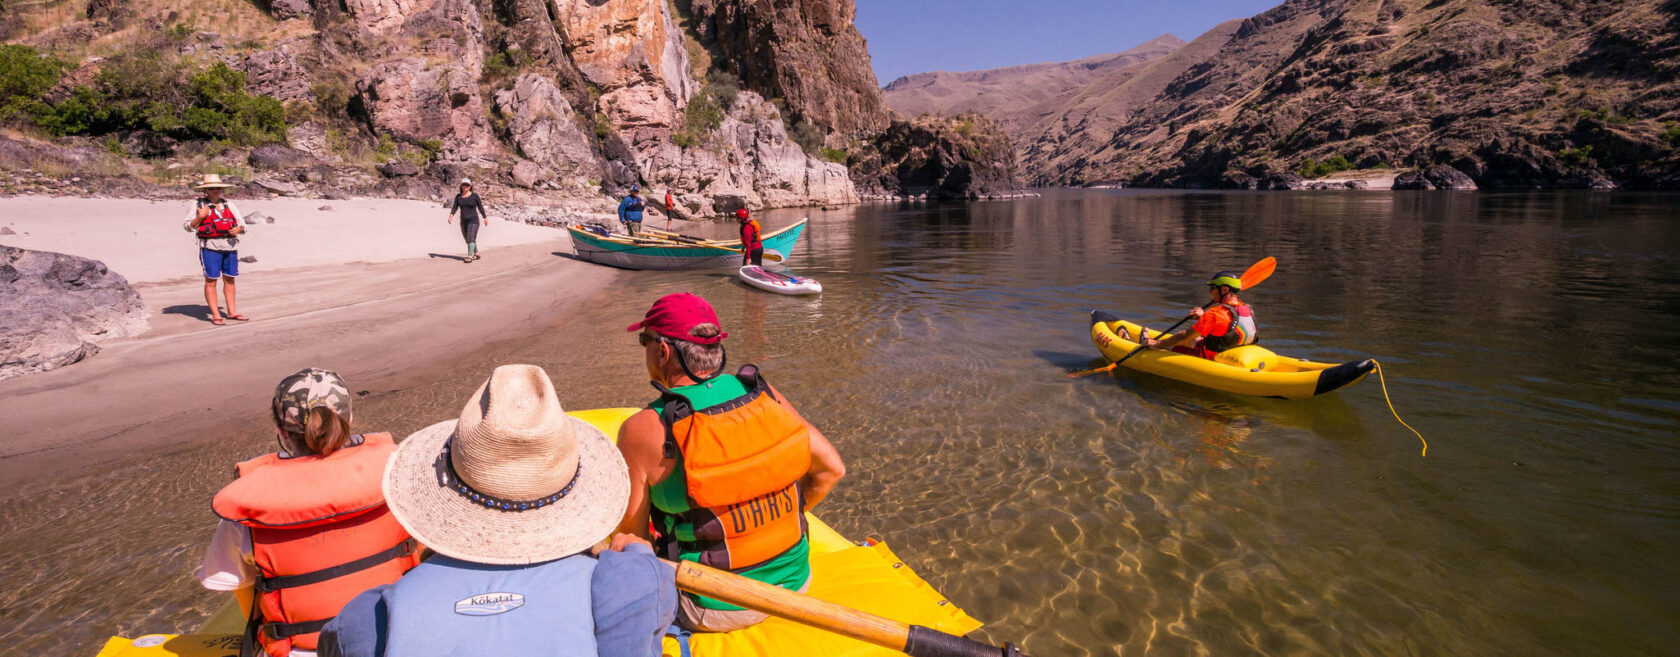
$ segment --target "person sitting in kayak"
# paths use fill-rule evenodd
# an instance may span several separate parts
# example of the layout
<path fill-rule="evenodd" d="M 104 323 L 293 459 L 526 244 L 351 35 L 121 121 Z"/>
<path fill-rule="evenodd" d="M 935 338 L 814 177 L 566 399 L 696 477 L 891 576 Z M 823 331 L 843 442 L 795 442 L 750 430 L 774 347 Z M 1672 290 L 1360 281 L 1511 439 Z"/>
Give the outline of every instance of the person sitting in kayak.
<path fill-rule="evenodd" d="M 1149 338 L 1147 329 L 1142 329 L 1139 343 L 1145 347 L 1167 349 L 1212 360 L 1222 351 L 1257 342 L 1257 327 L 1252 307 L 1239 299 L 1242 283 L 1238 274 L 1228 271 L 1220 271 L 1207 284 L 1212 301 L 1208 306 L 1192 309 L 1189 314 L 1197 320 L 1188 331 L 1161 339 Z"/>
<path fill-rule="evenodd" d="M 743 266 L 749 264 L 762 267 L 763 246 L 761 225 L 755 220 L 750 219 L 748 209 L 737 209 L 736 214 L 740 227 L 741 240 L 743 256 Z"/>
<path fill-rule="evenodd" d="M 238 477 L 215 495 L 212 508 L 220 519 L 197 577 L 210 590 L 238 592 L 242 601 L 254 591 L 245 640 L 270 657 L 315 657 L 319 632 L 354 597 L 368 589 L 395 581 L 421 561 L 421 548 L 391 513 L 381 489 L 381 476 L 396 445 L 389 433 L 351 434 L 351 392 L 336 372 L 307 368 L 281 380 L 271 404 L 280 451 L 237 464 Z"/>
<path fill-rule="evenodd" d="M 791 590 L 804 591 L 810 583 L 808 527 L 803 512 L 819 504 L 845 474 L 844 463 L 822 432 L 808 422 L 749 364 L 734 375 L 725 374 L 724 332 L 711 305 L 695 294 L 683 293 L 662 296 L 629 331 L 638 333 L 647 373 L 661 397 L 623 423 L 617 444 L 629 468 L 631 487 L 629 505 L 617 531 L 648 537 L 657 529 L 656 549 L 668 558 L 693 561 Z M 765 614 L 686 593 L 678 600 L 677 623 L 692 631 L 725 632 L 752 626 L 766 619 Z"/>

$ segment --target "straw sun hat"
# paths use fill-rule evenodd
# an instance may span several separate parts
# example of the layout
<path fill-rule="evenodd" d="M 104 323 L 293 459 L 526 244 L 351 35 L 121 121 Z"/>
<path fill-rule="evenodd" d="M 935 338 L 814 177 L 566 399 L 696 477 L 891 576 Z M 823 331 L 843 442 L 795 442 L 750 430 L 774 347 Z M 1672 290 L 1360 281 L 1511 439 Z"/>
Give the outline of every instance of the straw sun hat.
<path fill-rule="evenodd" d="M 465 405 L 458 420 L 440 422 L 410 435 L 399 446 L 384 473 L 383 492 L 394 515 L 417 541 L 444 555 L 470 562 L 489 564 L 524 564 L 548 561 L 581 552 L 611 534 L 627 507 L 630 488 L 626 464 L 608 436 L 591 425 L 564 413 L 547 372 L 533 365 L 499 366 Z"/>
<path fill-rule="evenodd" d="M 218 174 L 205 174 L 200 182 L 192 187 L 196 190 L 214 188 L 233 188 L 235 185 L 223 182 Z"/>

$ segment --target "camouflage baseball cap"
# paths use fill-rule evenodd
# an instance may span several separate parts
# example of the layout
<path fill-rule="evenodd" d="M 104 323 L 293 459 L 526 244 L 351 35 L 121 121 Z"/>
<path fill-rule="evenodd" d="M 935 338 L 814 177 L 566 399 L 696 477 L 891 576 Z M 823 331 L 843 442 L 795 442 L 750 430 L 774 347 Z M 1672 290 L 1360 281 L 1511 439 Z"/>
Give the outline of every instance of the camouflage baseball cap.
<path fill-rule="evenodd" d="M 351 397 L 346 384 L 338 374 L 328 370 L 309 368 L 297 372 L 283 379 L 277 387 L 273 398 L 272 407 L 275 422 L 282 430 L 293 433 L 303 433 L 305 429 L 305 417 L 310 410 L 317 407 L 327 408 L 348 421 L 351 416 Z"/>

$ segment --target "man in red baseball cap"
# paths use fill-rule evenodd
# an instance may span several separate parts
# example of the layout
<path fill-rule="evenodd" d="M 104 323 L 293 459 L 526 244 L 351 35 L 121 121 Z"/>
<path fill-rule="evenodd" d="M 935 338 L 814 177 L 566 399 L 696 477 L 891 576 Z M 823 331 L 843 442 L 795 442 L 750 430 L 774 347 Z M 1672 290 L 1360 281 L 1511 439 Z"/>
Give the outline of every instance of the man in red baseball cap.
<path fill-rule="evenodd" d="M 762 230 L 760 225 L 757 221 L 750 218 L 748 210 L 743 208 L 736 211 L 736 216 L 740 224 L 740 228 L 743 257 L 743 266 L 749 264 L 761 267 L 764 248 L 762 240 Z"/>
<path fill-rule="evenodd" d="M 655 540 L 657 551 L 669 558 L 694 561 L 792 590 L 804 591 L 810 582 L 809 545 L 803 512 L 818 504 L 844 475 L 845 466 L 830 442 L 763 379 L 755 366 L 745 365 L 734 375 L 725 375 L 724 332 L 711 305 L 695 294 L 681 293 L 661 297 L 629 331 L 638 333 L 649 377 L 661 397 L 623 423 L 617 443 L 629 469 L 632 496 L 619 530 Z M 751 626 L 767 618 L 764 614 L 686 592 L 678 601 L 677 623 L 692 631 L 724 632 Z"/>

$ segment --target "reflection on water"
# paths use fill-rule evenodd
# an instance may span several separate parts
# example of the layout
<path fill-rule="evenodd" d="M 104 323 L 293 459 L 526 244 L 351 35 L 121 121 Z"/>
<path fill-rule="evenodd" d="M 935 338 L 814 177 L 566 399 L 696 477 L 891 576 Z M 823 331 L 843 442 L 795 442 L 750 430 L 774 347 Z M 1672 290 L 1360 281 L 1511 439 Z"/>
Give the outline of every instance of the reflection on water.
<path fill-rule="evenodd" d="M 397 390 L 375 390 L 356 406 L 361 428 L 407 432 L 449 416 L 497 362 L 535 362 L 555 374 L 567 408 L 639 404 L 651 397 L 634 339 L 623 331 L 658 294 L 689 289 L 711 298 L 727 326 L 731 363 L 753 362 L 837 443 L 850 471 L 820 512 L 848 535 L 881 535 L 936 586 L 989 624 L 984 633 L 1042 655 L 1421 654 L 1662 654 L 1677 642 L 1676 542 L 1680 361 L 1668 347 L 1680 340 L 1680 196 L 1629 194 L 1319 193 L 1194 193 L 1130 191 L 1052 192 L 1039 199 L 952 205 L 867 206 L 816 214 L 791 266 L 824 282 L 820 298 L 775 297 L 739 285 L 729 272 L 632 273 L 558 326 L 416 374 Z M 187 575 L 212 524 L 206 502 L 237 460 L 268 447 L 258 408 L 247 422 L 228 426 L 228 435 L 0 504 L 8 568 L 0 587 L 0 635 L 10 647 L 89 655 L 105 634 L 187 628 L 215 604 Z M 1266 255 L 1279 258 L 1277 274 L 1249 294 L 1272 350 L 1322 361 L 1380 358 L 1402 414 L 1431 440 L 1430 458 L 1418 459 L 1416 440 L 1390 418 L 1374 379 L 1331 396 L 1292 402 L 1230 396 L 1127 371 L 1069 381 L 1062 373 L 1091 366 L 1086 314 L 1094 307 L 1164 326 L 1202 298 L 1199 283 L 1215 269 L 1240 269 Z M 801 214 L 766 212 L 772 227 Z"/>

